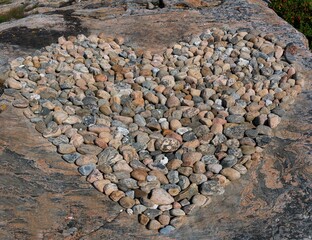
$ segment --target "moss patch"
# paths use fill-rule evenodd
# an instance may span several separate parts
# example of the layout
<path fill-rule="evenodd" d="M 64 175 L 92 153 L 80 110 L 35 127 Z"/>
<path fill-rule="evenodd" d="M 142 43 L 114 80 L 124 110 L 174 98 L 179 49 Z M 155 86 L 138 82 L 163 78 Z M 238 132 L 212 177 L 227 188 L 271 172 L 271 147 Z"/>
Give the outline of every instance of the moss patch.
<path fill-rule="evenodd" d="M 19 6 L 21 7 L 16 7 L 11 9 L 7 12 L 3 14 L 0 15 L 0 23 L 4 22 L 9 21 L 12 19 L 19 19 L 24 17 L 25 15 L 25 7 L 23 6 Z"/>
<path fill-rule="evenodd" d="M 0 0 L 0 5 L 3 4 L 7 4 L 11 3 L 11 0 Z"/>

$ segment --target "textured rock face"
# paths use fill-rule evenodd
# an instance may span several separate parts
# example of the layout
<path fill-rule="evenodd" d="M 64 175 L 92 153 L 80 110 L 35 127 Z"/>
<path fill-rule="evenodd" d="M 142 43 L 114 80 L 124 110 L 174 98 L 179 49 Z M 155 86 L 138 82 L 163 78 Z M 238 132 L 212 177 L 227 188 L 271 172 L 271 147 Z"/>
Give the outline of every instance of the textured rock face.
<path fill-rule="evenodd" d="M 35 39 L 42 41 L 42 46 L 48 45 L 67 30 L 76 17 L 81 31 L 95 32 L 104 31 L 108 35 L 123 35 L 130 45 L 158 52 L 166 46 L 191 33 L 196 33 L 209 26 L 252 27 L 267 33 L 273 32 L 284 44 L 294 41 L 298 49 L 296 63 L 306 77 L 306 90 L 292 109 L 282 120 L 282 125 L 275 129 L 276 137 L 267 150 L 262 161 L 256 158 L 248 176 L 228 188 L 225 195 L 214 200 L 210 208 L 204 208 L 185 222 L 179 230 L 172 233 L 172 239 L 222 239 L 264 239 L 273 238 L 300 239 L 309 238 L 311 234 L 309 229 L 311 200 L 309 195 L 311 180 L 311 172 L 309 159 L 311 130 L 311 95 L 310 91 L 311 55 L 308 51 L 300 50 L 304 42 L 303 37 L 277 17 L 262 4 L 252 1 L 238 1 L 234 3 L 227 1 L 213 9 L 203 6 L 198 7 L 196 1 L 184 1 L 184 4 L 176 5 L 164 2 L 164 6 L 149 9 L 140 1 L 133 1 L 126 3 L 117 1 L 107 5 L 94 2 L 92 6 L 89 2 L 83 2 L 63 7 L 57 10 L 74 10 L 65 14 L 33 15 L 26 19 L 0 25 L 0 36 L 3 47 L 0 51 L 8 59 L 31 52 L 37 47 Z M 0 129 L 1 152 L 1 185 L 0 192 L 1 196 L 0 211 L 4 217 L 0 226 L 0 236 L 4 239 L 22 239 L 28 236 L 57 239 L 68 237 L 87 239 L 100 239 L 109 235 L 111 239 L 117 239 L 122 233 L 125 239 L 132 239 L 137 237 L 152 238 L 151 234 L 138 224 L 134 218 L 123 213 L 119 214 L 118 204 L 112 204 L 107 198 L 90 188 L 83 180 L 79 181 L 75 169 L 62 161 L 51 144 L 39 137 L 32 125 L 22 120 L 22 112 L 10 107 L 0 114 L 0 120 L 4 127 Z M 29 41 L 17 41 L 24 35 L 22 31 L 29 33 L 29 29 L 21 28 L 20 36 L 9 38 L 10 34 L 23 25 L 30 28 L 37 26 L 45 27 L 52 35 L 38 34 L 41 30 L 35 30 L 35 35 L 30 34 Z M 40 11 L 52 11 L 56 9 L 41 7 Z M 58 20 L 48 27 L 47 23 L 53 18 Z M 22 45 L 16 51 L 12 51 L 14 44 Z M 157 228 L 155 223 L 150 228 Z M 4 59 L 2 67 L 6 67 Z M 26 196 L 22 202 L 21 196 Z M 182 222 L 181 218 L 175 221 Z"/>

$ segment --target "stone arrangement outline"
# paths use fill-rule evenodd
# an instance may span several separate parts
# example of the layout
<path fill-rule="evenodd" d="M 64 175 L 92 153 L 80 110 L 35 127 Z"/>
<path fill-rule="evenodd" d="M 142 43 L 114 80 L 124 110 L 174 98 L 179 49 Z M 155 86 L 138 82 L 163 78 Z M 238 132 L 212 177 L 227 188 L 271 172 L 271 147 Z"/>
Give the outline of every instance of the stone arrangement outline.
<path fill-rule="evenodd" d="M 283 115 L 303 86 L 303 79 L 296 78 L 296 70 L 273 35 L 262 35 L 254 31 L 213 29 L 191 38 L 186 42 L 182 41 L 167 49 L 163 55 L 146 52 L 141 55 L 124 45 L 122 38 L 111 39 L 102 34 L 96 35 L 59 38 L 59 43 L 48 46 L 41 55 L 16 59 L 11 62 L 11 73 L 5 84 L 9 87 L 4 93 L 14 97 L 13 106 L 25 109 L 23 114 L 35 124 L 36 130 L 55 145 L 65 161 L 76 164 L 80 173 L 100 191 L 104 193 L 131 213 L 139 214 L 139 221 L 150 229 L 166 234 L 178 227 L 180 217 L 191 212 L 196 208 L 209 204 L 211 195 L 223 194 L 225 185 L 245 174 L 253 160 L 260 157 L 263 147 L 270 142 L 272 131 L 279 123 Z"/>

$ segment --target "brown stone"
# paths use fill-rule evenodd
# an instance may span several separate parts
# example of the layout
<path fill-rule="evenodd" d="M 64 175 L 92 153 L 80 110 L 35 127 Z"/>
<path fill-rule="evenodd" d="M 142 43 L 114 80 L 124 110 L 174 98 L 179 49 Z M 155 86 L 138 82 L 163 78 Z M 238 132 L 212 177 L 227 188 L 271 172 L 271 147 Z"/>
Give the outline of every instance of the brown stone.
<path fill-rule="evenodd" d="M 127 208 L 132 208 L 134 206 L 135 202 L 135 200 L 127 196 L 124 196 L 126 197 L 122 197 L 119 201 L 119 203 L 122 207 Z"/>
<path fill-rule="evenodd" d="M 147 228 L 150 230 L 157 230 L 161 228 L 161 225 L 159 221 L 152 219 L 154 220 L 152 220 L 148 223 Z"/>
<path fill-rule="evenodd" d="M 178 97 L 177 99 L 177 97 L 173 95 L 174 96 L 171 96 L 168 98 L 166 103 L 167 107 L 172 108 L 172 107 L 176 107 L 180 106 L 180 101 Z"/>
<path fill-rule="evenodd" d="M 156 176 L 158 180 L 161 184 L 168 184 L 169 182 L 165 174 L 160 171 L 157 170 L 153 170 L 148 173 L 148 174 L 152 176 Z"/>
<path fill-rule="evenodd" d="M 122 191 L 118 190 L 113 192 L 109 195 L 109 196 L 111 200 L 113 200 L 115 202 L 119 201 L 120 204 L 120 201 L 119 200 L 125 196 L 125 193 Z M 122 206 L 121 203 L 120 205 Z"/>
<path fill-rule="evenodd" d="M 140 215 L 139 216 L 139 223 L 143 225 L 147 225 L 150 220 L 146 215 L 142 214 Z"/>
<path fill-rule="evenodd" d="M 95 81 L 99 82 L 103 82 L 107 81 L 107 76 L 103 74 L 99 74 L 94 77 L 95 79 Z"/>
<path fill-rule="evenodd" d="M 71 144 L 60 144 L 58 148 L 58 152 L 62 154 L 67 154 L 74 153 L 76 150 L 75 146 Z"/>
<path fill-rule="evenodd" d="M 104 192 L 104 186 L 109 183 L 110 183 L 110 181 L 106 179 L 102 179 L 104 180 L 97 180 L 93 182 L 94 187 L 99 191 L 102 192 Z"/>
<path fill-rule="evenodd" d="M 198 186 L 194 183 L 192 183 L 188 188 L 182 191 L 179 195 L 175 197 L 175 201 L 179 201 L 183 199 L 187 199 L 190 200 L 194 195 L 198 194 Z"/>
<path fill-rule="evenodd" d="M 108 145 L 105 139 L 101 138 L 96 138 L 95 140 L 95 144 L 100 147 L 100 148 L 105 149 Z"/>
<path fill-rule="evenodd" d="M 238 171 L 232 168 L 223 168 L 225 169 L 221 170 L 221 174 L 228 178 L 229 180 L 233 181 L 239 179 L 241 175 L 240 174 Z"/>
<path fill-rule="evenodd" d="M 168 170 L 175 170 L 179 168 L 183 162 L 179 159 L 174 159 L 172 160 L 171 160 L 167 163 L 166 168 L 167 166 Z"/>
<path fill-rule="evenodd" d="M 142 169 L 136 169 L 131 172 L 131 177 L 132 177 L 137 180 L 140 181 L 145 181 L 148 174 L 147 174 L 146 170 Z"/>
<path fill-rule="evenodd" d="M 160 215 L 158 218 L 158 220 L 161 224 L 165 226 L 169 224 L 170 222 L 170 216 L 168 215 Z"/>
<path fill-rule="evenodd" d="M 187 152 L 183 154 L 182 161 L 183 161 L 182 166 L 187 167 L 192 167 L 194 164 L 195 163 L 201 159 L 202 155 L 200 152 Z"/>

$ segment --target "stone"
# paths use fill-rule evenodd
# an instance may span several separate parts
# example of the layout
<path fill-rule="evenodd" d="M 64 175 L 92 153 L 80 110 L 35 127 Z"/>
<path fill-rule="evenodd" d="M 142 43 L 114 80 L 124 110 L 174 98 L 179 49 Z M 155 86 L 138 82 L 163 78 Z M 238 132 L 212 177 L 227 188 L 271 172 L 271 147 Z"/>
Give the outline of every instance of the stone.
<path fill-rule="evenodd" d="M 244 137 L 245 127 L 240 125 L 225 125 L 223 133 L 224 133 L 224 135 L 230 138 L 236 139 L 240 139 Z"/>
<path fill-rule="evenodd" d="M 170 183 L 175 184 L 173 183 L 178 183 L 179 181 L 179 175 L 178 171 L 176 171 L 172 170 L 168 172 L 167 177 Z"/>
<path fill-rule="evenodd" d="M 179 216 L 184 216 L 185 214 L 185 212 L 181 209 L 172 209 L 170 212 L 172 216 L 178 217 Z"/>
<path fill-rule="evenodd" d="M 180 147 L 181 143 L 177 140 L 173 138 L 162 138 L 164 139 L 157 140 L 156 145 L 159 147 L 157 148 L 163 152 L 173 152 L 177 150 Z"/>
<path fill-rule="evenodd" d="M 124 191 L 128 191 L 130 189 L 136 189 L 138 188 L 137 181 L 131 178 L 125 178 L 120 180 L 119 179 L 118 186 L 119 188 Z"/>
<path fill-rule="evenodd" d="M 131 178 L 132 176 L 135 180 L 140 181 L 145 181 L 147 176 L 148 175 L 146 170 L 142 169 L 134 169 L 131 173 Z"/>
<path fill-rule="evenodd" d="M 152 220 L 148 223 L 147 228 L 150 230 L 157 230 L 161 228 L 161 224 L 156 220 Z"/>
<path fill-rule="evenodd" d="M 101 165 L 101 164 L 108 165 L 112 166 L 113 165 L 119 161 L 122 160 L 122 157 L 116 149 L 112 147 L 106 147 L 102 152 L 98 154 L 99 161 L 98 164 Z"/>
<path fill-rule="evenodd" d="M 237 105 L 235 106 L 231 106 L 228 111 L 229 111 L 230 114 L 235 115 L 244 116 L 246 114 L 246 110 L 242 107 Z"/>
<path fill-rule="evenodd" d="M 128 172 L 132 172 L 133 170 L 128 164 L 125 160 L 121 160 L 117 162 L 113 167 L 113 171 L 117 172 L 119 171 Z"/>
<path fill-rule="evenodd" d="M 157 170 L 153 170 L 148 173 L 150 177 L 151 176 L 155 176 L 160 183 L 163 184 L 168 184 L 169 182 L 167 176 L 162 172 Z"/>
<path fill-rule="evenodd" d="M 229 168 L 235 165 L 237 162 L 238 161 L 236 157 L 232 155 L 229 155 L 227 156 L 220 161 L 222 162 L 220 162 L 223 168 Z"/>
<path fill-rule="evenodd" d="M 98 157 L 97 159 L 96 155 L 86 154 L 88 155 L 81 155 L 75 162 L 76 165 L 80 166 L 92 163 L 96 164 L 98 161 Z"/>
<path fill-rule="evenodd" d="M 73 153 L 69 154 L 65 154 L 61 157 L 67 162 L 69 163 L 73 163 L 82 155 L 76 152 Z"/>
<path fill-rule="evenodd" d="M 158 217 L 158 221 L 163 225 L 165 226 L 169 224 L 170 222 L 170 215 L 165 215 L 163 214 Z"/>
<path fill-rule="evenodd" d="M 198 195 L 194 195 L 192 198 L 192 203 L 199 207 L 204 206 L 207 201 L 207 197 L 201 194 L 196 194 Z"/>
<path fill-rule="evenodd" d="M 173 203 L 174 201 L 173 197 L 166 191 L 165 190 L 160 188 L 155 188 L 157 189 L 153 189 L 151 195 L 151 201 L 158 205 L 164 205 Z"/>
<path fill-rule="evenodd" d="M 80 145 L 77 149 L 78 152 L 82 154 L 86 154 L 97 155 L 102 151 L 102 148 L 99 147 L 94 145 L 87 144 L 84 144 Z"/>
<path fill-rule="evenodd" d="M 144 214 L 150 218 L 150 219 L 154 219 L 159 216 L 162 212 L 161 210 L 157 209 L 148 209 L 144 211 Z"/>
<path fill-rule="evenodd" d="M 185 216 L 178 216 L 180 217 L 175 217 L 171 219 L 170 224 L 171 225 L 176 228 L 180 228 L 185 222 L 186 220 Z"/>
<path fill-rule="evenodd" d="M 199 173 L 194 173 L 196 174 L 191 174 L 189 177 L 191 183 L 195 183 L 195 184 L 199 185 L 204 182 L 207 181 L 207 176 L 203 174 Z"/>
<path fill-rule="evenodd" d="M 110 181 L 105 179 L 101 180 L 97 180 L 93 182 L 93 185 L 98 191 L 103 192 L 104 192 L 104 186 L 109 183 L 110 183 Z"/>
<path fill-rule="evenodd" d="M 12 102 L 12 105 L 17 108 L 25 108 L 29 106 L 29 102 L 25 99 L 21 98 L 19 99 L 17 99 Z"/>
<path fill-rule="evenodd" d="M 243 154 L 245 155 L 249 155 L 253 154 L 256 150 L 257 149 L 253 146 L 247 145 L 242 145 L 241 148 Z"/>
<path fill-rule="evenodd" d="M 159 98 L 151 92 L 148 92 L 148 93 L 144 95 L 145 99 L 149 101 L 149 102 L 154 104 L 158 104 L 159 100 Z"/>
<path fill-rule="evenodd" d="M 111 200 L 113 200 L 115 202 L 119 201 L 119 200 L 125 196 L 125 193 L 122 191 L 118 190 L 113 192 L 109 195 L 109 196 Z M 123 208 L 123 205 L 121 205 L 120 201 L 119 203 Z"/>
<path fill-rule="evenodd" d="M 146 215 L 142 214 L 140 214 L 139 217 L 139 223 L 143 225 L 147 225 L 150 220 Z"/>
<path fill-rule="evenodd" d="M 214 164 L 218 164 L 219 162 L 217 158 L 216 159 L 215 155 L 204 155 L 201 159 L 202 162 L 207 165 Z"/>
<path fill-rule="evenodd" d="M 117 191 L 118 191 L 118 188 L 116 184 L 112 183 L 107 183 L 104 187 L 104 188 L 103 190 L 106 195 L 110 195 L 112 192 Z"/>
<path fill-rule="evenodd" d="M 78 169 L 79 173 L 83 175 L 84 176 L 86 176 L 90 174 L 96 167 L 97 166 L 93 163 L 89 163 L 91 164 L 84 165 L 79 167 Z"/>
<path fill-rule="evenodd" d="M 240 174 L 238 171 L 232 168 L 224 168 L 221 172 L 221 174 L 228 178 L 229 180 L 233 181 L 239 179 L 241 175 Z"/>
<path fill-rule="evenodd" d="M 222 195 L 224 193 L 224 189 L 217 181 L 213 180 L 208 180 L 210 181 L 205 182 L 200 185 L 200 193 L 206 196 L 218 195 Z"/>
<path fill-rule="evenodd" d="M 171 226 L 172 225 L 167 225 L 167 226 L 161 229 L 160 228 L 160 232 L 159 230 L 160 234 L 167 235 L 169 234 L 175 230 L 175 227 Z"/>
<path fill-rule="evenodd" d="M 145 205 L 140 204 L 138 205 L 133 206 L 133 209 L 132 207 L 134 214 L 140 214 L 144 212 L 147 208 L 148 207 L 143 206 Z"/>
<path fill-rule="evenodd" d="M 161 84 L 165 85 L 164 86 L 173 88 L 175 85 L 175 80 L 173 76 L 169 75 L 168 75 L 166 76 L 165 76 L 161 78 Z"/>
<path fill-rule="evenodd" d="M 70 142 L 72 144 L 77 148 L 80 146 L 84 143 L 84 139 L 82 135 L 78 134 L 75 134 L 71 137 Z"/>
<path fill-rule="evenodd" d="M 182 162 L 183 160 L 182 166 L 188 167 L 192 167 L 196 162 L 201 160 L 202 156 L 203 155 L 199 152 L 187 152 L 185 153 L 184 153 L 182 157 Z"/>
<path fill-rule="evenodd" d="M 281 121 L 281 117 L 275 114 L 272 113 L 268 115 L 268 123 L 271 128 L 276 128 Z"/>
<path fill-rule="evenodd" d="M 60 144 L 58 147 L 58 152 L 62 154 L 70 154 L 76 152 L 76 150 L 75 146 L 74 146 L 71 144 Z"/>
<path fill-rule="evenodd" d="M 273 134 L 273 132 L 271 128 L 267 126 L 264 125 L 260 125 L 256 127 L 258 128 L 256 129 L 259 135 L 263 135 L 272 136 Z"/>
<path fill-rule="evenodd" d="M 87 181 L 90 183 L 95 183 L 93 182 L 97 181 L 103 180 L 103 175 L 98 169 L 94 169 L 89 175 L 87 178 Z"/>
<path fill-rule="evenodd" d="M 179 195 L 175 197 L 175 201 L 179 201 L 183 199 L 187 199 L 190 200 L 194 195 L 198 194 L 198 186 L 194 183 L 192 183 L 189 187 L 182 191 Z"/>
<path fill-rule="evenodd" d="M 233 166 L 234 169 L 238 171 L 241 175 L 243 175 L 247 173 L 247 169 L 244 165 L 240 164 L 237 164 Z"/>
<path fill-rule="evenodd" d="M 208 164 L 207 166 L 207 170 L 208 170 L 214 173 L 218 174 L 222 169 L 223 168 L 221 164 L 214 163 L 216 164 Z"/>
<path fill-rule="evenodd" d="M 59 112 L 55 112 L 53 115 L 54 121 L 58 124 L 62 124 L 64 120 L 65 121 L 68 117 L 68 114 L 64 112 L 60 112 L 62 111 Z"/>
<path fill-rule="evenodd" d="M 171 96 L 168 98 L 166 103 L 167 107 L 171 108 L 180 106 L 180 101 L 178 97 L 177 99 L 177 97 L 173 95 L 174 96 Z"/>
<path fill-rule="evenodd" d="M 13 78 L 8 78 L 6 81 L 7 86 L 10 88 L 18 90 L 22 89 L 23 87 L 22 83 L 18 81 Z"/>
<path fill-rule="evenodd" d="M 135 200 L 127 196 L 124 196 L 126 197 L 122 197 L 119 201 L 119 203 L 122 207 L 127 208 L 132 208 L 134 206 L 135 202 Z"/>
<path fill-rule="evenodd" d="M 134 121 L 138 126 L 143 127 L 146 125 L 146 121 L 141 115 L 137 114 L 134 116 Z"/>
<path fill-rule="evenodd" d="M 189 108 L 185 111 L 183 113 L 183 117 L 187 118 L 191 118 L 197 115 L 200 111 L 198 108 L 190 107 L 192 108 Z"/>

